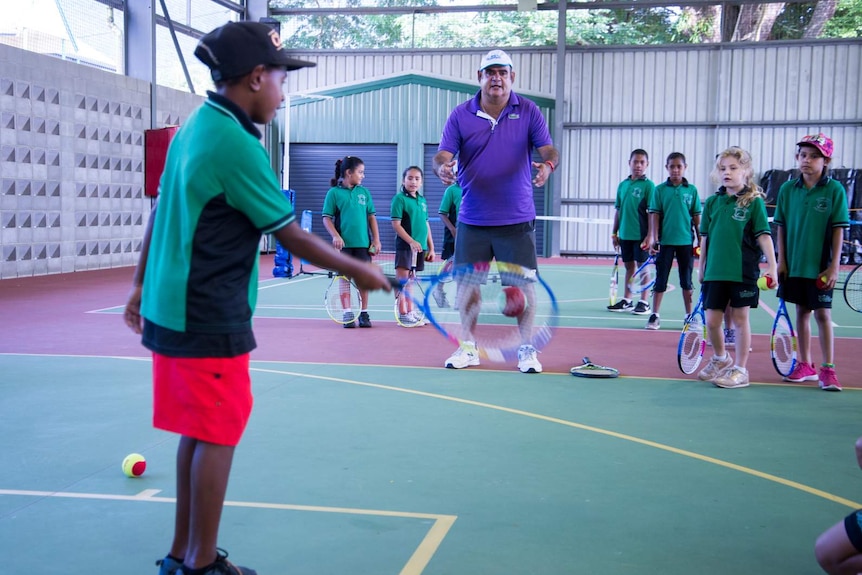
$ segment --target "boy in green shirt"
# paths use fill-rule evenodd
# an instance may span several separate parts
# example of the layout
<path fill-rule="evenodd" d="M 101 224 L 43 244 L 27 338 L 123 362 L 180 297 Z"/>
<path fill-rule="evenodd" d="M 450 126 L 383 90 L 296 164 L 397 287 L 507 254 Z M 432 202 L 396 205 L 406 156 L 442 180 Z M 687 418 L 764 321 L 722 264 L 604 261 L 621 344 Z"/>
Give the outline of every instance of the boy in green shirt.
<path fill-rule="evenodd" d="M 608 311 L 619 312 L 631 311 L 631 313 L 641 315 L 649 313 L 648 290 L 642 291 L 640 301 L 635 305 L 631 303 L 632 293 L 628 285 L 638 265 L 646 260 L 647 254 L 641 247 L 648 233 L 647 207 L 656 186 L 644 175 L 649 163 L 647 151 L 636 148 L 630 155 L 629 166 L 632 174 L 618 185 L 614 207 L 616 211 L 613 224 L 612 241 L 615 249 L 620 251 L 625 267 L 625 286 L 624 297 L 613 305 L 607 307 Z"/>
<path fill-rule="evenodd" d="M 692 312 L 692 269 L 693 263 L 692 230 L 694 226 L 698 246 L 700 242 L 699 228 L 701 209 L 701 202 L 696 188 L 688 182 L 684 175 L 687 166 L 685 156 L 678 152 L 673 152 L 667 157 L 666 166 L 669 176 L 667 180 L 657 186 L 651 198 L 648 209 L 649 217 L 649 235 L 643 246 L 652 254 L 656 253 L 652 246 L 660 242 L 660 249 L 656 261 L 657 278 L 653 290 L 653 309 L 645 328 L 655 330 L 660 328 L 660 309 L 674 258 L 677 260 L 680 286 L 683 292 L 686 315 Z"/>

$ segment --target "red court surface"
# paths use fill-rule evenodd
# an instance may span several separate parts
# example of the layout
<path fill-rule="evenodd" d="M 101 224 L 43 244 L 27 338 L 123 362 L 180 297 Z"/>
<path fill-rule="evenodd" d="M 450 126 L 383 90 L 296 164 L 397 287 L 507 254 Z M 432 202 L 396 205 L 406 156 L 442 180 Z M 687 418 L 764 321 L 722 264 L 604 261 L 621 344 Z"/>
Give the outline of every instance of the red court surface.
<path fill-rule="evenodd" d="M 88 312 L 123 305 L 129 290 L 132 268 L 120 268 L 0 281 L 0 353 L 57 354 L 146 357 L 149 353 L 140 344 L 139 338 L 125 326 L 120 315 Z M 255 318 L 255 331 L 258 347 L 251 356 L 254 360 L 434 367 L 440 366 L 453 350 L 451 344 L 432 329 L 402 329 L 393 322 L 375 322 L 375 328 L 346 330 L 327 320 Z M 678 333 L 672 330 L 560 328 L 540 357 L 546 373 L 565 373 L 587 355 L 595 362 L 616 367 L 624 376 L 689 379 L 676 368 L 675 355 Z M 859 387 L 862 382 L 862 345 L 858 338 L 837 338 L 835 344 L 838 372 L 845 387 Z M 752 382 L 779 383 L 780 379 L 771 365 L 768 335 L 753 335 L 753 350 L 748 365 Z M 514 365 L 488 363 L 474 369 L 515 369 Z M 271 256 L 262 256 L 261 270 L 271 269 Z M 606 265 L 604 261 L 587 260 L 578 262 Z M 815 361 L 820 357 L 815 339 Z M 570 260 L 545 260 L 552 264 Z"/>

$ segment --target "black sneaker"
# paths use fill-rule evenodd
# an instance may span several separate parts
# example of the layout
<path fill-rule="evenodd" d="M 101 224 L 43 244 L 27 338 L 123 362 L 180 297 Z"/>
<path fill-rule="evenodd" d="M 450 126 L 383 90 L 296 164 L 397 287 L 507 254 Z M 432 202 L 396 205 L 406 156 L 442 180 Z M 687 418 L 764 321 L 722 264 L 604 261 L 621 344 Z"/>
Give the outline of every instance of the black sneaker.
<path fill-rule="evenodd" d="M 159 575 L 181 575 L 181 571 L 182 563 L 167 555 L 165 558 L 157 560 L 155 565 L 159 567 Z"/>
<path fill-rule="evenodd" d="M 235 565 L 227 560 L 228 554 L 225 550 L 219 548 L 217 551 L 217 557 L 214 563 L 206 567 L 205 575 L 258 575 L 255 570 L 245 567 Z M 183 575 L 190 573 L 190 569 L 182 565 L 182 571 Z"/>
<path fill-rule="evenodd" d="M 639 300 L 631 312 L 631 314 L 642 315 L 646 314 L 650 312 L 650 305 L 643 300 Z"/>
<path fill-rule="evenodd" d="M 360 328 L 371 328 L 372 324 L 369 316 L 367 312 L 360 312 L 358 319 L 358 324 Z"/>
<path fill-rule="evenodd" d="M 634 307 L 630 301 L 622 299 L 613 305 L 607 306 L 607 310 L 615 312 L 622 312 L 629 311 Z"/>
<path fill-rule="evenodd" d="M 658 314 L 652 313 L 649 318 L 648 322 L 645 329 L 652 330 L 656 330 L 660 329 L 660 319 Z"/>

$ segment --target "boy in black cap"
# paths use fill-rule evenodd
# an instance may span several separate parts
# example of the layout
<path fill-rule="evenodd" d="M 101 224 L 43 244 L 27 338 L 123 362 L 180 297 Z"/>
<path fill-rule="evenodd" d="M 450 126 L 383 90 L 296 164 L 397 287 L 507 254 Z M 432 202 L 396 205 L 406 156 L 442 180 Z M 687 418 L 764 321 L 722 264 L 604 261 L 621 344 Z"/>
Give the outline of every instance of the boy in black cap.
<path fill-rule="evenodd" d="M 284 100 L 283 87 L 287 71 L 315 65 L 290 58 L 283 49 L 277 32 L 262 23 L 228 23 L 203 37 L 194 54 L 210 68 L 216 89 L 178 132 L 170 146 L 161 183 L 159 204 L 151 213 L 124 318 L 131 330 L 143 334 L 142 343 L 153 352 L 154 427 L 181 434 L 177 456 L 177 499 L 174 538 L 168 556 L 157 562 L 163 575 L 255 575 L 255 571 L 229 563 L 226 552 L 215 547 L 234 450 L 246 426 L 252 405 L 248 354 L 256 345 L 251 326 L 256 294 L 260 234 L 272 233 L 295 255 L 350 277 L 363 289 L 389 289 L 389 283 L 377 267 L 343 255 L 319 238 L 301 229 L 275 175 L 255 124 L 269 123 Z"/>

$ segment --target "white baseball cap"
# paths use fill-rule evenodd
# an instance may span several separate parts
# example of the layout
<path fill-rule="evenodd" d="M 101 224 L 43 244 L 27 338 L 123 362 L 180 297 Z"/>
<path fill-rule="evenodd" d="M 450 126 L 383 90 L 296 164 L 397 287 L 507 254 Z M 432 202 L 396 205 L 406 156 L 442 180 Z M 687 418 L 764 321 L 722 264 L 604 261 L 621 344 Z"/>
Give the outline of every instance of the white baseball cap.
<path fill-rule="evenodd" d="M 479 70 L 481 71 L 492 66 L 507 66 L 511 68 L 513 67 L 511 58 L 502 50 L 497 49 L 489 52 L 483 57 Z"/>

